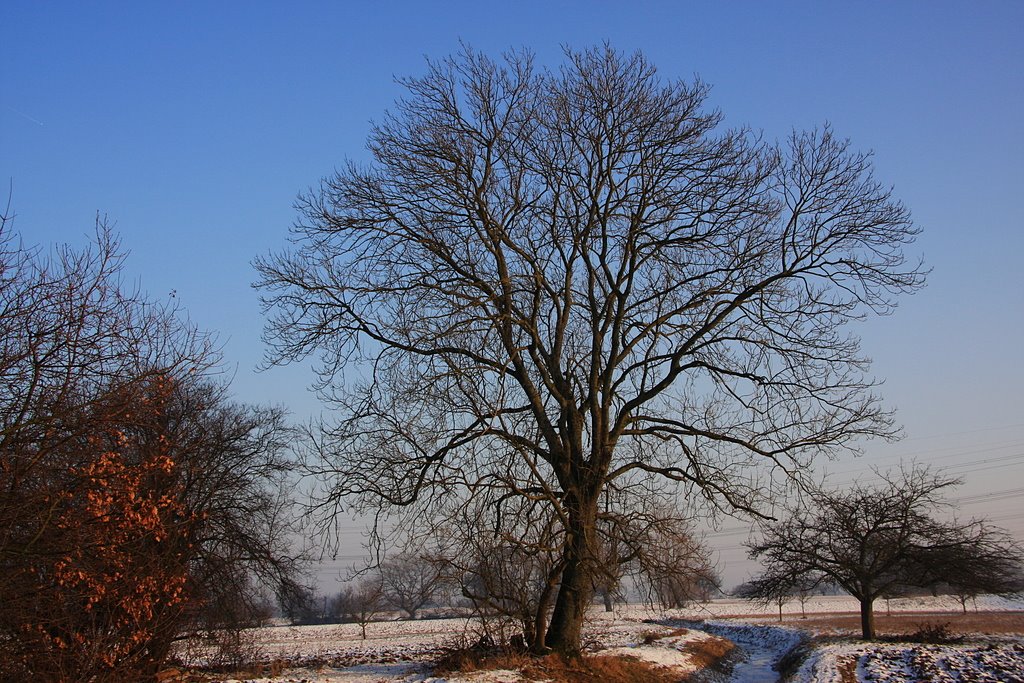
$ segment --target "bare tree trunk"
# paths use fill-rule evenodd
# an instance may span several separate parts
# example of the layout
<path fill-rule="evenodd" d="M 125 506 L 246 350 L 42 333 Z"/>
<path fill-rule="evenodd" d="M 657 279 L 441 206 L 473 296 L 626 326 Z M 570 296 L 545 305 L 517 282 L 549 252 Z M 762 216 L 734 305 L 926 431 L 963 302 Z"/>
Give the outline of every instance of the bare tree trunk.
<path fill-rule="evenodd" d="M 606 588 L 602 590 L 602 595 L 604 606 L 606 612 L 613 612 L 614 608 L 611 590 Z"/>
<path fill-rule="evenodd" d="M 581 647 L 581 631 L 586 612 L 593 598 L 593 545 L 590 541 L 596 528 L 596 498 L 571 507 L 569 522 L 569 533 L 566 539 L 564 568 L 546 640 L 547 647 L 566 656 L 574 657 L 579 655 Z"/>
<path fill-rule="evenodd" d="M 585 569 L 582 562 L 572 562 L 566 568 L 556 602 L 546 640 L 548 647 L 569 657 L 578 655 L 581 648 L 581 631 L 587 608 L 592 598 L 591 576 Z"/>
<path fill-rule="evenodd" d="M 547 649 L 546 641 L 549 627 L 548 620 L 548 611 L 554 591 L 558 574 L 552 573 L 549 577 L 547 584 L 541 594 L 534 617 L 533 630 L 533 638 L 527 644 L 531 651 L 542 655 Z"/>
<path fill-rule="evenodd" d="M 860 598 L 860 604 L 862 635 L 863 640 L 874 640 L 875 636 L 875 629 L 873 607 L 873 600 L 870 598 Z"/>

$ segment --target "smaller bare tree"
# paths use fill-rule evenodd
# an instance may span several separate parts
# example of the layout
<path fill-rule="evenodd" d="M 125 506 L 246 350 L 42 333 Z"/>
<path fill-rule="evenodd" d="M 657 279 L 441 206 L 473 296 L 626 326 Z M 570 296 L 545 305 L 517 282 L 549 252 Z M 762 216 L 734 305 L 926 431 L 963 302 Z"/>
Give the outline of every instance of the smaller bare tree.
<path fill-rule="evenodd" d="M 710 551 L 687 529 L 679 532 L 654 538 L 655 543 L 644 556 L 637 570 L 637 585 L 645 591 L 648 602 L 658 602 L 663 609 L 679 609 L 695 602 L 706 602 L 719 590 L 720 580 L 711 558 Z"/>
<path fill-rule="evenodd" d="M 443 570 L 452 586 L 469 602 L 483 630 L 483 637 L 496 643 L 539 652 L 545 651 L 544 639 L 560 574 L 558 551 L 563 540 L 552 517 L 543 508 L 522 500 L 510 499 L 504 508 L 486 500 L 471 501 L 460 510 L 449 515 L 448 524 L 438 529 L 442 544 Z"/>
<path fill-rule="evenodd" d="M 882 475 L 879 485 L 856 484 L 845 490 L 819 490 L 810 493 L 807 501 L 790 509 L 786 518 L 764 524 L 761 541 L 748 544 L 751 556 L 762 560 L 766 570 L 755 582 L 766 596 L 782 587 L 806 582 L 813 586 L 831 580 L 860 601 L 862 633 L 864 640 L 875 639 L 873 603 L 879 597 L 898 594 L 909 588 L 934 588 L 943 584 L 969 586 L 975 592 L 1003 593 L 1011 590 L 1020 574 L 1022 551 L 1008 534 L 977 519 L 969 522 L 945 521 L 934 514 L 949 505 L 940 495 L 961 481 L 921 467 L 901 471 L 898 476 Z"/>
<path fill-rule="evenodd" d="M 934 572 L 945 577 L 935 591 L 951 594 L 958 600 L 964 613 L 967 613 L 967 603 L 983 593 L 998 594 L 1011 594 L 1024 592 L 1024 566 L 1019 553 L 1007 553 L 1004 534 L 999 530 L 980 523 L 976 532 L 979 538 L 979 543 L 968 547 L 947 543 L 936 547 L 934 552 L 928 553 L 925 560 Z"/>
<path fill-rule="evenodd" d="M 631 575 L 634 584 L 648 604 L 658 603 L 665 609 L 681 608 L 692 602 L 708 600 L 719 588 L 720 582 L 710 552 L 693 528 L 692 515 L 681 510 L 666 491 L 651 486 L 652 482 L 644 481 L 631 489 L 619 489 L 615 500 L 603 511 L 599 528 L 602 542 L 599 548 L 613 550 L 600 555 L 602 571 L 597 576 L 607 576 L 616 581 L 626 574 Z"/>
<path fill-rule="evenodd" d="M 384 597 L 391 606 L 405 612 L 409 619 L 415 619 L 419 610 L 430 603 L 442 585 L 442 573 L 437 562 L 425 556 L 410 552 L 406 552 L 384 561 L 380 564 L 379 570 Z"/>
<path fill-rule="evenodd" d="M 801 609 L 801 618 L 806 618 L 806 603 L 809 597 L 824 583 L 819 576 L 797 576 L 786 574 L 766 574 L 742 584 L 733 591 L 733 596 L 753 601 L 766 607 L 776 606 L 778 615 L 778 620 L 781 624 L 783 620 L 783 606 L 795 598 L 800 601 Z"/>
<path fill-rule="evenodd" d="M 330 611 L 333 616 L 347 623 L 359 623 L 361 630 L 361 636 L 364 641 L 367 637 L 367 625 L 374 621 L 385 605 L 385 600 L 382 584 L 378 576 L 367 575 L 353 585 L 347 586 L 333 598 Z"/>

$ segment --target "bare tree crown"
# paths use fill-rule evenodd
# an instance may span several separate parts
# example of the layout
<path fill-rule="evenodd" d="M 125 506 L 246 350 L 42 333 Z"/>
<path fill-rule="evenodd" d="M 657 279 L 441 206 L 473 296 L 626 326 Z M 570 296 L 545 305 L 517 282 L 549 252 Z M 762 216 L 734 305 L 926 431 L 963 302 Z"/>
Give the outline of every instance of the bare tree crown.
<path fill-rule="evenodd" d="M 394 454 L 415 476 L 388 482 L 388 498 L 405 503 L 437 468 L 481 442 L 498 440 L 537 455 L 563 477 L 565 456 L 583 457 L 593 471 L 616 475 L 638 467 L 707 484 L 717 480 L 703 462 L 723 447 L 777 458 L 845 443 L 853 435 L 890 433 L 891 423 L 871 395 L 856 341 L 841 328 L 867 310 L 888 312 L 896 295 L 922 284 L 921 268 L 906 264 L 901 248 L 916 235 L 907 212 L 872 176 L 867 156 L 854 153 L 828 130 L 794 134 L 785 146 L 764 145 L 746 131 L 715 132 L 721 116 L 701 110 L 708 89 L 702 84 L 664 83 L 644 59 L 600 49 L 574 55 L 560 73 L 537 71 L 528 55 L 510 55 L 503 66 L 475 53 L 432 65 L 426 77 L 404 81 L 410 95 L 373 130 L 368 144 L 377 162 L 365 169 L 351 165 L 302 199 L 295 251 L 258 261 L 267 305 L 275 313 L 267 333 L 278 362 L 321 351 L 321 385 L 376 428 L 357 435 L 363 440 L 430 425 L 430 452 Z M 650 438 L 675 440 L 671 464 L 630 459 L 609 467 L 618 440 Z M 374 360 L 370 384 L 353 393 L 331 382 L 357 357 Z"/>

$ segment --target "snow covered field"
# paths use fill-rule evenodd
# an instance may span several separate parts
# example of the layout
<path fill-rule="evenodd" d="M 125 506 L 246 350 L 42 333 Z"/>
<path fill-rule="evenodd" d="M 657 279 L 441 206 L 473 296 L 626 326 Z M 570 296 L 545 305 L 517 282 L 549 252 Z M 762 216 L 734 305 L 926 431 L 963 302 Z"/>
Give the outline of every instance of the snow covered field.
<path fill-rule="evenodd" d="M 739 683 L 773 683 L 780 679 L 772 667 L 779 658 L 802 643 L 809 654 L 790 680 L 805 683 L 850 683 L 860 681 L 983 681 L 1024 682 L 1024 634 L 970 637 L 959 643 L 939 645 L 900 643 L 863 644 L 845 636 L 808 640 L 811 634 L 794 628 L 800 621 L 790 618 L 784 628 L 772 624 L 778 613 L 773 609 L 760 609 L 742 600 L 719 600 L 693 609 L 664 612 L 633 605 L 608 613 L 595 609 L 584 635 L 589 650 L 609 654 L 626 654 L 669 668 L 681 678 L 695 669 L 688 645 L 713 636 L 728 638 L 738 646 L 730 679 Z M 431 676 L 425 664 L 437 658 L 444 648 L 474 642 L 480 636 L 476 622 L 462 618 L 370 623 L 365 642 L 357 625 L 259 628 L 254 634 L 267 663 L 288 661 L 290 668 L 252 678 L 211 678 L 220 681 L 246 680 L 261 683 L 345 683 L 398 682 L 504 683 L 524 680 L 514 671 L 493 671 L 440 678 Z M 960 603 L 948 598 L 893 599 L 888 607 L 894 613 L 959 613 Z M 857 611 L 856 603 L 848 597 L 812 597 L 804 606 L 808 614 L 834 614 Z M 1024 609 L 1024 602 L 986 596 L 976 601 L 979 613 Z M 786 614 L 799 616 L 802 607 L 795 601 L 784 608 Z M 885 602 L 875 606 L 879 615 L 886 612 Z M 665 637 L 645 643 L 654 634 Z"/>

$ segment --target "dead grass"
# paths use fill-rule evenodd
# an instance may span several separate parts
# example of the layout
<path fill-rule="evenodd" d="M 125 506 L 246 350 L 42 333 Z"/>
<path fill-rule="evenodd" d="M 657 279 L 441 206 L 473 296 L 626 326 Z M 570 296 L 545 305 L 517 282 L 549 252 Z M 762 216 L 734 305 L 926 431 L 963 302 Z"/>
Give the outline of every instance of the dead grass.
<path fill-rule="evenodd" d="M 841 683 L 857 683 L 857 657 L 849 656 L 841 658 L 837 662 L 837 668 L 840 678 Z"/>
<path fill-rule="evenodd" d="M 690 656 L 691 660 L 698 669 L 704 669 L 714 667 L 724 660 L 735 648 L 735 644 L 727 639 L 711 635 L 709 638 L 693 641 L 689 641 L 684 644 L 682 651 Z"/>
<path fill-rule="evenodd" d="M 156 674 L 156 683 L 210 683 L 223 680 L 226 675 L 234 679 L 241 679 L 265 677 L 275 678 L 284 674 L 287 669 L 299 666 L 306 668 L 320 669 L 329 662 L 315 658 L 303 658 L 301 663 L 287 658 L 278 657 L 268 661 L 254 661 L 238 667 L 222 666 L 169 667 Z"/>
<path fill-rule="evenodd" d="M 512 652 L 486 653 L 471 649 L 451 651 L 434 666 L 434 674 L 465 673 L 494 670 L 516 670 L 527 680 L 557 683 L 673 683 L 679 679 L 664 668 L 629 657 L 593 655 L 588 655 L 575 659 L 568 659 L 556 654 L 551 654 L 541 657 Z"/>
<path fill-rule="evenodd" d="M 685 628 L 677 628 L 667 632 L 663 631 L 649 631 L 641 633 L 641 640 L 642 644 L 649 645 L 664 638 L 677 637 L 684 635 L 689 631 Z"/>

